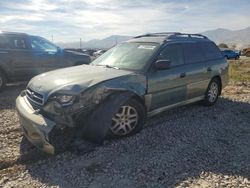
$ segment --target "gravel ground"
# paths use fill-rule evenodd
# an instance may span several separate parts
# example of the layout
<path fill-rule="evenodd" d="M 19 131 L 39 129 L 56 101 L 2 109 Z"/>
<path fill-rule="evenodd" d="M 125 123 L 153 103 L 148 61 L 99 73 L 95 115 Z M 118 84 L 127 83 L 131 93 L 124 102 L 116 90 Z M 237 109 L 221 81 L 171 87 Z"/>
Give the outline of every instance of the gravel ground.
<path fill-rule="evenodd" d="M 134 136 L 118 140 L 106 141 L 104 145 L 96 148 L 91 152 L 79 155 L 75 153 L 68 152 L 52 157 L 47 156 L 22 140 L 20 129 L 14 103 L 16 97 L 25 86 L 23 85 L 12 86 L 0 94 L 0 187 L 125 187 L 250 187 L 250 90 L 250 84 L 244 83 L 232 83 L 226 88 L 215 106 L 205 107 L 198 104 L 189 105 L 171 110 L 147 120 L 145 127 L 142 132 Z"/>

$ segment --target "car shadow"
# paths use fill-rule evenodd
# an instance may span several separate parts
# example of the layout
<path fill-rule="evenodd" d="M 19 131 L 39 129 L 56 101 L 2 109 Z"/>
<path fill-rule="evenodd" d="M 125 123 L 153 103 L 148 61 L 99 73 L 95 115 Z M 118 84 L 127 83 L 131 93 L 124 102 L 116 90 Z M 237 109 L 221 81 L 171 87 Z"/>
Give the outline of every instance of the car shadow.
<path fill-rule="evenodd" d="M 144 175 L 140 182 L 134 182 L 133 187 L 137 187 L 142 184 L 147 185 L 160 185 L 163 187 L 173 187 L 190 178 L 198 178 L 202 172 L 209 172 L 232 176 L 242 176 L 250 180 L 250 104 L 226 99 L 220 98 L 215 106 L 209 107 L 205 107 L 195 104 L 190 105 L 170 110 L 147 120 L 146 126 L 142 132 L 132 137 L 112 141 L 104 146 L 102 152 L 92 151 L 93 155 L 103 155 L 100 162 L 105 166 L 109 158 L 114 164 L 110 167 L 103 171 L 99 165 L 95 174 L 87 170 L 93 166 L 87 165 L 80 169 L 81 163 L 88 159 L 91 160 L 90 154 L 85 154 L 81 156 L 76 156 L 70 153 L 68 158 L 63 158 L 64 154 L 43 161 L 43 168 L 38 165 L 31 164 L 26 164 L 26 168 L 31 176 L 41 182 L 51 186 L 70 187 L 77 185 L 85 185 L 85 181 L 91 176 L 93 181 L 105 176 L 107 183 L 110 175 L 108 171 L 119 171 L 119 167 L 115 164 L 123 160 L 124 155 L 129 158 L 125 167 L 127 172 L 141 171 L 138 174 L 139 179 L 144 172 Z M 121 154 L 110 153 L 110 147 L 117 146 L 123 147 L 127 143 L 135 146 L 126 147 L 126 151 Z M 153 182 L 145 177 L 151 173 L 158 177 Z M 134 163 L 131 157 L 144 158 L 143 162 Z M 84 174 L 87 178 L 79 179 L 69 178 L 67 176 L 76 177 L 80 174 Z M 143 146 L 138 144 L 143 142 Z M 141 150 L 136 149 L 141 146 Z M 122 177 L 117 181 L 122 181 Z M 112 155 L 114 159 L 110 159 Z M 154 161 L 153 166 L 151 161 Z"/>
<path fill-rule="evenodd" d="M 15 107 L 15 101 L 18 96 L 22 90 L 24 90 L 27 84 L 27 82 L 19 82 L 21 83 L 16 83 L 5 86 L 7 87 L 2 91 L 0 93 L 0 101 L 1 105 L 0 106 L 0 110 L 7 109 L 14 109 Z"/>

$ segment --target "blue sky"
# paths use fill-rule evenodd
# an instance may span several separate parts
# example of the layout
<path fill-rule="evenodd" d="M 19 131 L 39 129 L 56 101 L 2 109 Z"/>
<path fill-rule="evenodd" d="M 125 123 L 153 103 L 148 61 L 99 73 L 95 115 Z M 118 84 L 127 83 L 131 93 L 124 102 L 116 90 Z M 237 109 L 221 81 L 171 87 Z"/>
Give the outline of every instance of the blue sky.
<path fill-rule="evenodd" d="M 224 28 L 236 30 L 250 26 L 250 0 L 178 0 L 112 0 L 34 0 L 0 0 L 0 30 L 5 31 L 15 31 L 28 33 L 42 36 L 50 39 L 53 34 L 55 42 L 63 42 L 78 41 L 80 37 L 85 41 L 97 38 L 104 38 L 108 36 L 116 34 L 123 35 L 136 35 L 149 32 L 171 31 L 190 32 L 195 33 L 218 28 Z"/>

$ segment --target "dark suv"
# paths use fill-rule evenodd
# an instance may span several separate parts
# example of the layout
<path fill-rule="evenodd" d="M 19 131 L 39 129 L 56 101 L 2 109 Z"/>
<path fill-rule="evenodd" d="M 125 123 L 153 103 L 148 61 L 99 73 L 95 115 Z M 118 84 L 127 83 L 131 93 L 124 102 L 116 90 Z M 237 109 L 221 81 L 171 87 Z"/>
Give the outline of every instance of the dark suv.
<path fill-rule="evenodd" d="M 196 34 L 168 33 L 154 33 L 136 37 L 109 50 L 89 65 L 85 65 L 53 71 L 34 77 L 29 83 L 26 90 L 22 92 L 16 101 L 17 108 L 25 136 L 35 145 L 46 152 L 53 153 L 59 148 L 68 144 L 61 144 L 70 138 L 84 138 L 100 144 L 106 136 L 113 137 L 127 136 L 138 132 L 143 126 L 143 121 L 145 117 L 154 115 L 168 109 L 202 100 L 205 105 L 211 106 L 217 101 L 222 89 L 228 83 L 228 64 L 216 45 L 205 36 Z"/>
<path fill-rule="evenodd" d="M 2 32 L 0 35 L 0 90 L 2 90 L 6 84 L 6 82 L 19 81 L 29 80 L 29 79 L 38 74 L 49 71 L 55 69 L 77 65 L 86 64 L 90 64 L 90 57 L 86 54 L 69 51 L 64 50 L 55 45 L 47 40 L 41 37 L 37 36 L 32 36 L 27 34 L 19 33 L 6 32 Z"/>

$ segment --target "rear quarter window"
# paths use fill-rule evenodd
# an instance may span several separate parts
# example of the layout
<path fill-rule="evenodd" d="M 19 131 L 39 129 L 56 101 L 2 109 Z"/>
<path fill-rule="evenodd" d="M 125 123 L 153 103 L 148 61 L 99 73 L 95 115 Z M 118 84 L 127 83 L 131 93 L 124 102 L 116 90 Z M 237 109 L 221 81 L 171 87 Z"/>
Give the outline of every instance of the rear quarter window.
<path fill-rule="evenodd" d="M 200 49 L 203 51 L 205 58 L 209 60 L 221 58 L 222 56 L 222 54 L 218 47 L 212 42 L 201 42 L 200 44 L 199 42 Z M 224 52 L 228 52 L 226 51 L 228 50 L 224 51 Z"/>

